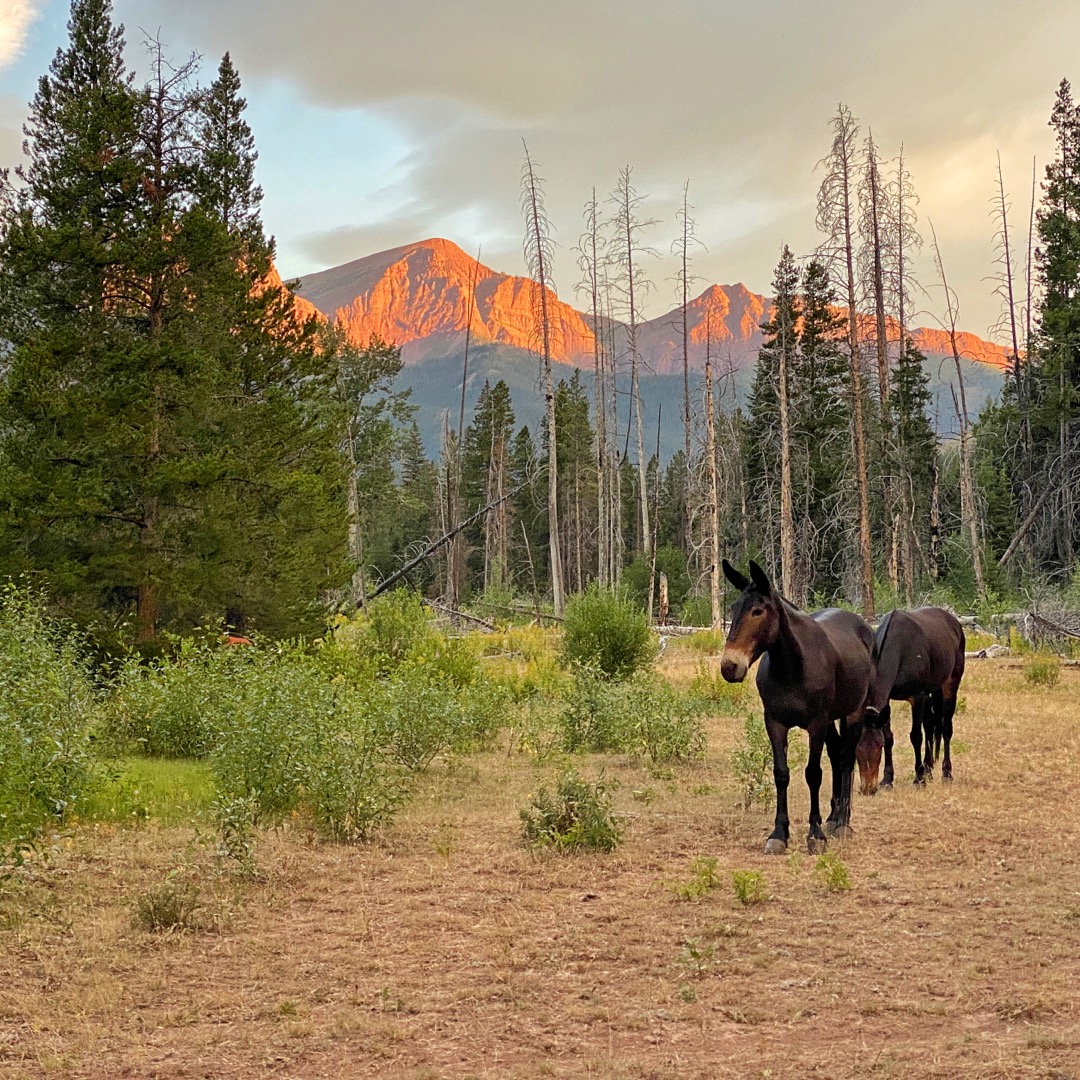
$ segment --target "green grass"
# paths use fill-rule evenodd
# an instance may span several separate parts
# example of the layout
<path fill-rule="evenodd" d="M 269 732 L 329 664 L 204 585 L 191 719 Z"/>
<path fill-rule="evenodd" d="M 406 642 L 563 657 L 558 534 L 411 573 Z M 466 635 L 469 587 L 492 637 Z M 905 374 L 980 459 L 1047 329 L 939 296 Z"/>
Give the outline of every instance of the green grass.
<path fill-rule="evenodd" d="M 184 825 L 206 817 L 215 792 L 212 774 L 206 763 L 187 759 L 159 759 L 132 757 L 114 762 L 104 783 L 81 806 L 79 815 L 82 819 L 131 824 L 151 820 L 167 826 Z"/>

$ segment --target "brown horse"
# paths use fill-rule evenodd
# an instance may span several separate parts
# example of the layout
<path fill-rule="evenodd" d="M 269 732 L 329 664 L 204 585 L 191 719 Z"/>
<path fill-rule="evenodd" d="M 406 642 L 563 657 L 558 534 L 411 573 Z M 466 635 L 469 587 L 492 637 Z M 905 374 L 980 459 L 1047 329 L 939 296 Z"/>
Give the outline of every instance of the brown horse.
<path fill-rule="evenodd" d="M 764 707 L 765 725 L 772 747 L 777 801 L 774 828 L 765 845 L 766 854 L 784 853 L 789 839 L 787 742 L 791 727 L 802 727 L 809 733 L 809 752 L 805 775 L 810 794 L 808 850 L 813 854 L 824 850 L 827 843 L 819 807 L 822 747 L 827 747 L 832 768 L 832 801 L 826 831 L 841 838 L 850 832 L 852 774 L 868 696 L 874 684 L 874 633 L 858 614 L 831 608 L 812 615 L 801 612 L 776 592 L 759 566 L 751 560 L 749 579 L 723 560 L 725 577 L 742 593 L 733 606 L 732 621 L 721 662 L 721 673 L 727 682 L 742 682 L 750 665 L 761 656 L 756 682 Z"/>
<path fill-rule="evenodd" d="M 885 765 L 881 788 L 891 788 L 894 780 L 890 700 L 907 700 L 912 710 L 911 740 L 915 756 L 915 784 L 923 784 L 932 773 L 937 751 L 943 747 L 942 779 L 952 779 L 950 748 L 958 688 L 965 669 L 965 636 L 959 621 L 950 612 L 938 607 L 923 607 L 911 611 L 895 610 L 884 617 L 876 633 L 877 674 L 856 756 L 860 773 L 860 789 L 864 795 L 877 792 L 880 762 L 884 750 Z"/>

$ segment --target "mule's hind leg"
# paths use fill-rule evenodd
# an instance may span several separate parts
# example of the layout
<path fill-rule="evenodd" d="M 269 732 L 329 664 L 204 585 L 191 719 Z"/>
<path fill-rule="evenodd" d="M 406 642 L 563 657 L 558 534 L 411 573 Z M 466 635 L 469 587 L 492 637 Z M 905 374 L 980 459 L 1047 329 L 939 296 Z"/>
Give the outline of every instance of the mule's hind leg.
<path fill-rule="evenodd" d="M 953 719 L 956 707 L 956 702 L 960 679 L 959 675 L 954 675 L 942 686 L 942 706 L 939 723 L 943 743 L 942 780 L 952 780 L 952 773 L 950 747 L 953 730 Z"/>
<path fill-rule="evenodd" d="M 893 755 L 894 737 L 891 725 L 891 706 L 887 703 L 882 715 L 884 719 L 883 731 L 884 737 L 884 768 L 883 777 L 880 787 L 884 789 L 892 789 L 894 781 L 894 772 Z"/>
<path fill-rule="evenodd" d="M 807 846 L 810 854 L 823 853 L 827 845 L 826 834 L 828 827 L 823 832 L 820 808 L 820 789 L 822 777 L 821 758 L 823 747 L 827 742 L 832 726 L 831 722 L 826 726 L 820 723 L 813 723 L 808 727 L 809 747 L 805 776 L 810 798 L 810 810 Z M 834 796 L 830 818 L 831 823 L 835 811 L 836 801 Z M 830 760 L 832 755 L 830 748 Z"/>
<path fill-rule="evenodd" d="M 926 715 L 929 710 L 929 698 L 925 695 L 917 695 L 909 700 L 912 716 L 910 738 L 914 750 L 915 766 L 915 784 L 920 785 L 925 783 L 932 768 L 932 757 L 928 763 L 924 760 L 923 743 L 924 727 L 927 734 L 926 757 L 930 758 L 931 748 L 932 728 L 926 725 Z"/>

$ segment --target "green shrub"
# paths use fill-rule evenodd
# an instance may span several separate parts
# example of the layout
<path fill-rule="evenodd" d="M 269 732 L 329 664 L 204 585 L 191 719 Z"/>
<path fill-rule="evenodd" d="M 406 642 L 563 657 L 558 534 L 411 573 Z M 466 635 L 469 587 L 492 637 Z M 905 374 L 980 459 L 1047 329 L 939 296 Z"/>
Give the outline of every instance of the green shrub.
<path fill-rule="evenodd" d="M 742 793 L 744 808 L 749 809 L 754 803 L 767 801 L 772 789 L 772 779 L 773 757 L 771 743 L 766 732 L 762 718 L 751 713 L 745 719 L 742 743 L 733 753 L 734 772 Z"/>
<path fill-rule="evenodd" d="M 760 871 L 741 870 L 732 872 L 732 883 L 736 899 L 745 906 L 749 906 L 764 902 L 769 898 L 768 889 L 763 875 Z"/>
<path fill-rule="evenodd" d="M 544 787 L 531 798 L 530 805 L 520 811 L 523 835 L 527 843 L 535 847 L 548 847 L 561 852 L 573 852 L 584 848 L 610 852 L 621 842 L 621 828 L 612 809 L 612 794 L 617 785 L 617 781 L 605 781 L 602 776 L 593 782 L 585 780 L 574 769 L 559 774 L 553 794 Z"/>
<path fill-rule="evenodd" d="M 210 752 L 217 732 L 235 706 L 236 694 L 259 650 L 222 648 L 207 642 L 185 637 L 172 657 L 145 661 L 133 655 L 126 658 L 113 679 L 106 709 L 107 735 L 122 749 L 137 748 L 150 757 L 204 757 Z"/>
<path fill-rule="evenodd" d="M 354 702 L 352 709 L 346 709 L 334 732 L 324 742 L 308 773 L 307 791 L 315 824 L 324 835 L 336 841 L 350 843 L 365 840 L 375 828 L 392 819 L 408 798 L 407 778 L 388 762 L 386 753 L 375 733 L 375 720 L 367 709 Z"/>
<path fill-rule="evenodd" d="M 676 691 L 663 679 L 650 672 L 640 672 L 623 682 L 612 682 L 595 669 L 581 667 L 575 670 L 567 702 L 560 717 L 561 745 L 568 752 L 625 752 L 645 756 L 655 762 L 689 758 L 702 752 L 705 740 L 697 703 Z"/>
<path fill-rule="evenodd" d="M 391 671 L 416 652 L 422 652 L 435 636 L 435 630 L 431 619 L 424 607 L 420 595 L 407 589 L 397 589 L 384 595 L 369 603 L 364 615 L 360 620 L 365 641 L 379 659 L 380 672 L 384 674 Z"/>
<path fill-rule="evenodd" d="M 1050 688 L 1056 686 L 1060 679 L 1061 663 L 1059 658 L 1052 655 L 1034 653 L 1025 658 L 1023 670 L 1025 680 L 1029 685 Z"/>
<path fill-rule="evenodd" d="M 96 704 L 82 639 L 72 630 L 48 618 L 42 597 L 10 584 L 0 592 L 0 870 L 20 864 L 48 826 L 59 824 L 76 812 L 98 783 L 98 766 L 91 744 L 92 726 L 97 717 Z"/>
<path fill-rule="evenodd" d="M 723 715 L 735 715 L 744 709 L 750 696 L 754 693 L 754 684 L 748 680 L 733 684 L 723 679 L 719 669 L 703 659 L 695 664 L 695 674 L 688 688 L 689 695 L 701 702 L 702 707 Z"/>
<path fill-rule="evenodd" d="M 650 629 L 646 613 L 631 601 L 612 590 L 603 588 L 593 583 L 584 594 L 573 597 L 567 605 L 564 620 L 561 659 L 565 666 L 582 665 L 595 668 L 608 677 L 621 679 L 648 665 L 656 657 L 657 643 Z"/>

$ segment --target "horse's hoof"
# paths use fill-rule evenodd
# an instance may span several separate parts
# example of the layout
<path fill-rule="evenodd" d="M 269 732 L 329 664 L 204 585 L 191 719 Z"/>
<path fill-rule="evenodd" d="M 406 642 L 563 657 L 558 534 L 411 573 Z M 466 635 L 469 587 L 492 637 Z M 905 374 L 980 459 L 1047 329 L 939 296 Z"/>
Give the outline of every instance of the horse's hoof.
<path fill-rule="evenodd" d="M 844 840 L 852 838 L 854 835 L 854 830 L 848 825 L 841 825 L 834 829 L 833 836 L 836 840 Z"/>
<path fill-rule="evenodd" d="M 893 790 L 893 781 L 882 781 L 879 786 L 879 790 Z"/>
<path fill-rule="evenodd" d="M 947 773 L 943 772 L 941 777 L 943 782 L 951 782 L 953 778 L 951 772 Z"/>
<path fill-rule="evenodd" d="M 769 855 L 782 855 L 786 853 L 787 849 L 787 843 L 783 840 L 778 838 L 770 837 L 766 842 L 764 848 L 764 854 Z"/>
<path fill-rule="evenodd" d="M 825 853 L 827 849 L 827 840 L 822 837 L 809 836 L 807 839 L 807 850 L 810 855 L 820 855 Z"/>
<path fill-rule="evenodd" d="M 823 830 L 826 836 L 830 837 L 834 835 L 837 827 L 835 821 L 829 819 L 824 823 Z"/>

